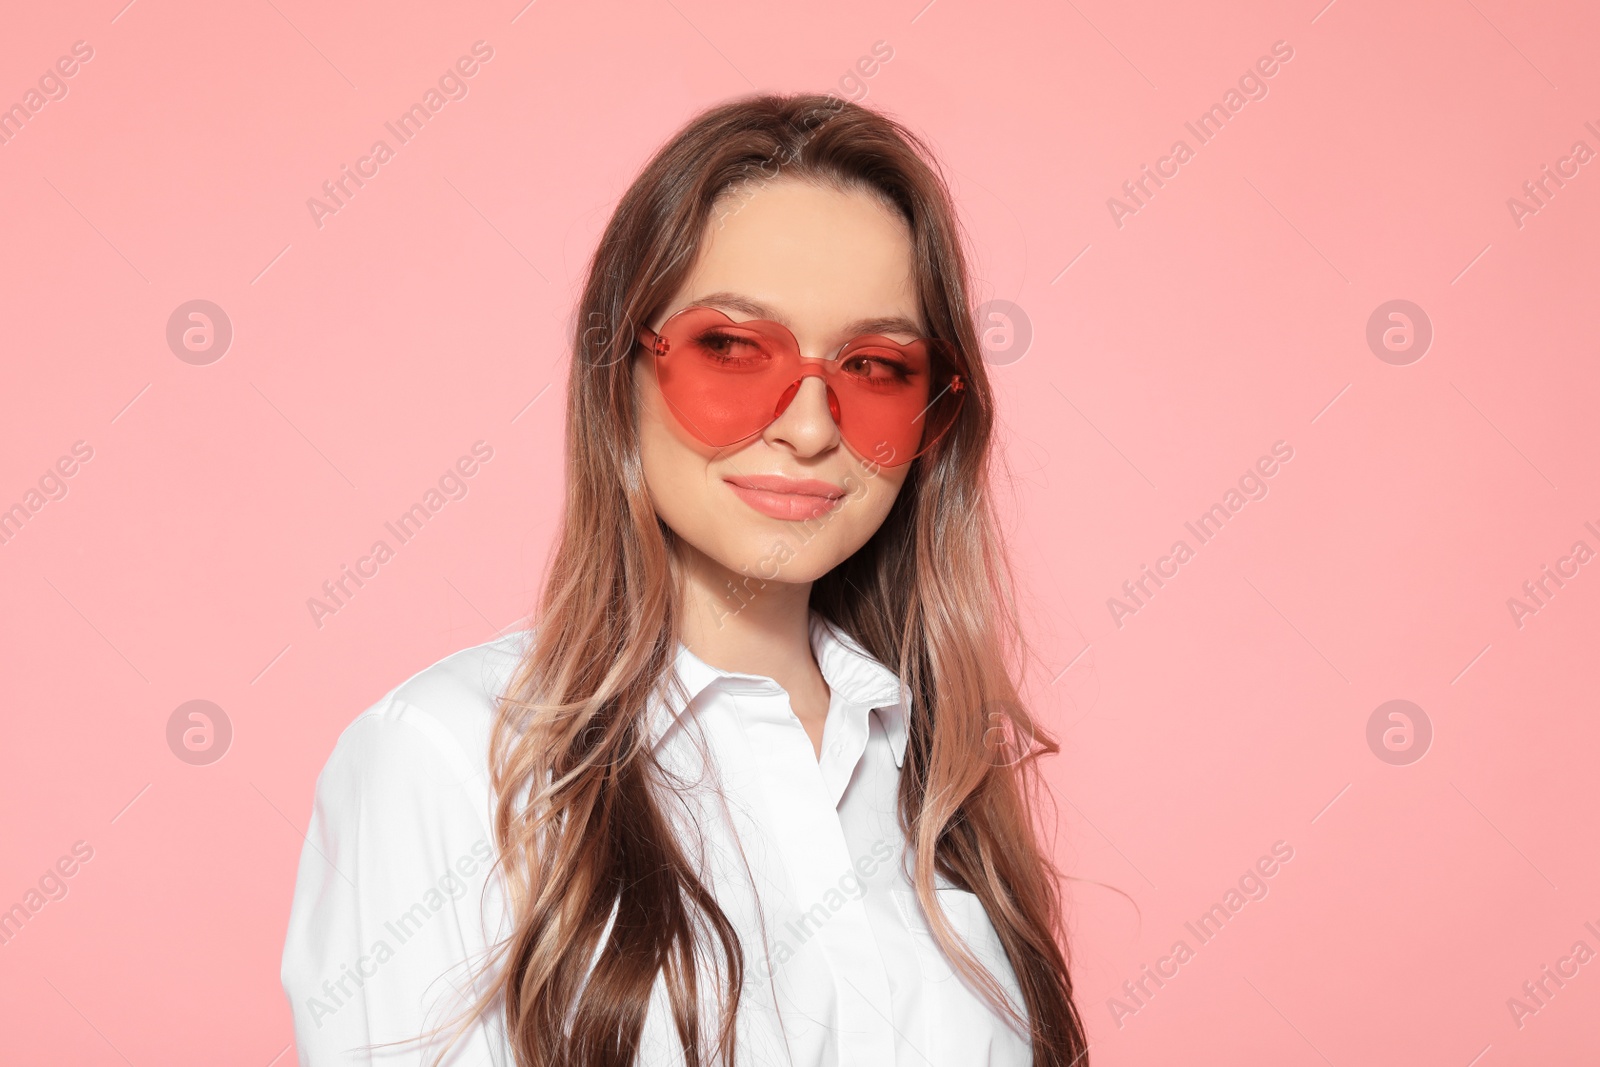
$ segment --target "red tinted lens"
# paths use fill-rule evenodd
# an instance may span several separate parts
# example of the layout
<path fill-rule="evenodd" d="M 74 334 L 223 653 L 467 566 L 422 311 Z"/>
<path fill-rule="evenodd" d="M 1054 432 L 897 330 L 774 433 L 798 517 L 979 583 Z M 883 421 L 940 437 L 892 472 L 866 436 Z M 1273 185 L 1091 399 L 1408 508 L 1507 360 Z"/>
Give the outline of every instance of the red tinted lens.
<path fill-rule="evenodd" d="M 755 434 L 773 421 L 777 399 L 798 374 L 799 358 L 792 339 L 782 327 L 764 320 L 737 324 L 715 308 L 691 307 L 670 317 L 659 333 L 667 351 L 657 351 L 657 375 L 663 395 L 683 425 L 703 442 L 722 448 Z"/>
<path fill-rule="evenodd" d="M 904 345 L 884 337 L 862 337 L 851 342 L 839 356 L 828 379 L 839 399 L 841 434 L 858 454 L 886 466 L 898 466 L 926 452 L 952 425 L 960 407 L 962 395 L 948 348 L 937 341 L 922 339 Z"/>

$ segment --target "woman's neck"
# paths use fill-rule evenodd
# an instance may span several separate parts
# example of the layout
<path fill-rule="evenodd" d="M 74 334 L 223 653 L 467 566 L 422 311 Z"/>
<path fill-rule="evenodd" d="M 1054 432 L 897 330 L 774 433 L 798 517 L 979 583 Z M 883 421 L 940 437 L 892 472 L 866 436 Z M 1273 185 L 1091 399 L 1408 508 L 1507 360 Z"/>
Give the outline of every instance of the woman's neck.
<path fill-rule="evenodd" d="M 689 651 L 711 666 L 724 670 L 770 677 L 789 693 L 792 708 L 811 736 L 814 747 L 819 747 L 830 694 L 811 649 L 809 600 L 812 583 L 763 580 L 733 572 L 689 546 L 680 544 L 680 638 Z"/>

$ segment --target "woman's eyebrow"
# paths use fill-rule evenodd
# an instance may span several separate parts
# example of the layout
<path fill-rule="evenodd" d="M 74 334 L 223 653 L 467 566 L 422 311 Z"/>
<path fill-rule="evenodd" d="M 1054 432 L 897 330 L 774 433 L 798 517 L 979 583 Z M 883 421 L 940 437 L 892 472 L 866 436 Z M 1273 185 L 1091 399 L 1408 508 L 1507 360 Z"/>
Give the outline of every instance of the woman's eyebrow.
<path fill-rule="evenodd" d="M 692 304 L 717 308 L 722 310 L 739 312 L 757 318 L 766 319 L 788 325 L 784 320 L 763 304 L 733 292 L 720 291 L 692 300 Z"/>
<path fill-rule="evenodd" d="M 792 329 L 791 323 L 762 303 L 737 293 L 726 291 L 720 291 L 692 300 L 693 304 L 746 314 L 752 317 L 777 322 Z M 913 321 L 902 316 L 885 317 L 864 319 L 848 324 L 842 333 L 852 337 L 868 334 L 905 334 L 915 337 L 925 336 L 923 328 Z"/>
<path fill-rule="evenodd" d="M 895 317 L 860 320 L 847 326 L 843 332 L 852 337 L 868 334 L 877 335 L 904 334 L 913 337 L 926 337 L 926 331 L 916 323 L 903 317 Z"/>

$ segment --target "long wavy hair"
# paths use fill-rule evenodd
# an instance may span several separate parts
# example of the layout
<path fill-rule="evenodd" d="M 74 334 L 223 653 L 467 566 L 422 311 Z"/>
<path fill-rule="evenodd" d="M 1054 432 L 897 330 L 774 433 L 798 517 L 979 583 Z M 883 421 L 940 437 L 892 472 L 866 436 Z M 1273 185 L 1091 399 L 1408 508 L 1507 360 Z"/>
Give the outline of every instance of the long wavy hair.
<path fill-rule="evenodd" d="M 898 800 L 899 820 L 915 859 L 911 877 L 934 936 L 962 975 L 1003 1015 L 1031 1035 L 1035 1065 L 1073 1067 L 1086 1062 L 1086 1042 L 1069 975 L 1058 873 L 1040 844 L 1033 805 L 1039 791 L 1034 758 L 1058 749 L 1022 706 L 1012 674 L 1026 652 L 988 485 L 995 406 L 975 335 L 962 236 L 945 182 L 927 145 L 892 119 L 831 95 L 763 95 L 732 101 L 701 113 L 659 149 L 622 197 L 594 253 L 576 315 L 566 415 L 565 505 L 526 652 L 500 702 L 490 744 L 495 836 L 513 925 L 479 984 L 473 1019 L 501 1006 L 518 1067 L 623 1067 L 633 1062 L 658 976 L 688 1065 L 732 1064 L 744 966 L 739 937 L 677 838 L 664 810 L 665 773 L 653 760 L 644 717 L 651 695 L 668 683 L 678 641 L 680 604 L 674 533 L 656 516 L 642 475 L 635 395 L 633 326 L 657 315 L 687 276 L 717 211 L 763 181 L 802 180 L 867 191 L 895 207 L 909 223 L 921 309 L 931 335 L 952 343 L 969 387 L 959 420 L 931 451 L 917 458 L 884 524 L 863 547 L 813 584 L 810 605 L 901 676 L 914 696 Z M 980 898 L 1016 975 L 1024 1003 L 1016 1006 L 945 920 L 935 893 L 935 872 Z"/>

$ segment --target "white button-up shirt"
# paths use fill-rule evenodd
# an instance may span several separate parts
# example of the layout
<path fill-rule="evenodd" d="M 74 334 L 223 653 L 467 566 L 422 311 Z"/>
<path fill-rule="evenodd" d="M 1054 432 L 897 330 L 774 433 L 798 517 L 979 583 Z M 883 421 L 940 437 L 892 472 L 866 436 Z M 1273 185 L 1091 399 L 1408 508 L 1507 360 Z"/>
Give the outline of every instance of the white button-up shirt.
<path fill-rule="evenodd" d="M 770 678 L 715 669 L 679 645 L 674 667 L 689 700 L 670 690 L 654 699 L 646 720 L 668 783 L 661 807 L 677 828 L 688 856 L 739 933 L 747 973 L 738 1020 L 738 1059 L 743 1065 L 1021 1065 L 1031 1063 L 1031 1044 L 968 985 L 934 942 L 906 872 L 911 868 L 896 808 L 911 696 L 894 674 L 814 611 L 809 625 L 812 649 L 831 694 L 819 759 L 783 688 Z M 359 716 L 341 735 L 320 777 L 296 882 L 281 972 L 302 1065 L 425 1063 L 446 1038 L 365 1052 L 359 1046 L 414 1037 L 466 1006 L 472 967 L 511 929 L 502 880 L 495 870 L 487 757 L 496 697 L 505 690 L 532 630 L 522 630 L 446 657 L 408 679 Z M 1021 995 L 1000 943 L 976 895 L 941 883 L 937 895 L 950 922 L 1021 1010 Z M 444 1062 L 455 1067 L 513 1067 L 501 1012 L 471 1026 Z M 658 979 L 642 1037 L 640 1064 L 683 1063 L 662 980 Z"/>

